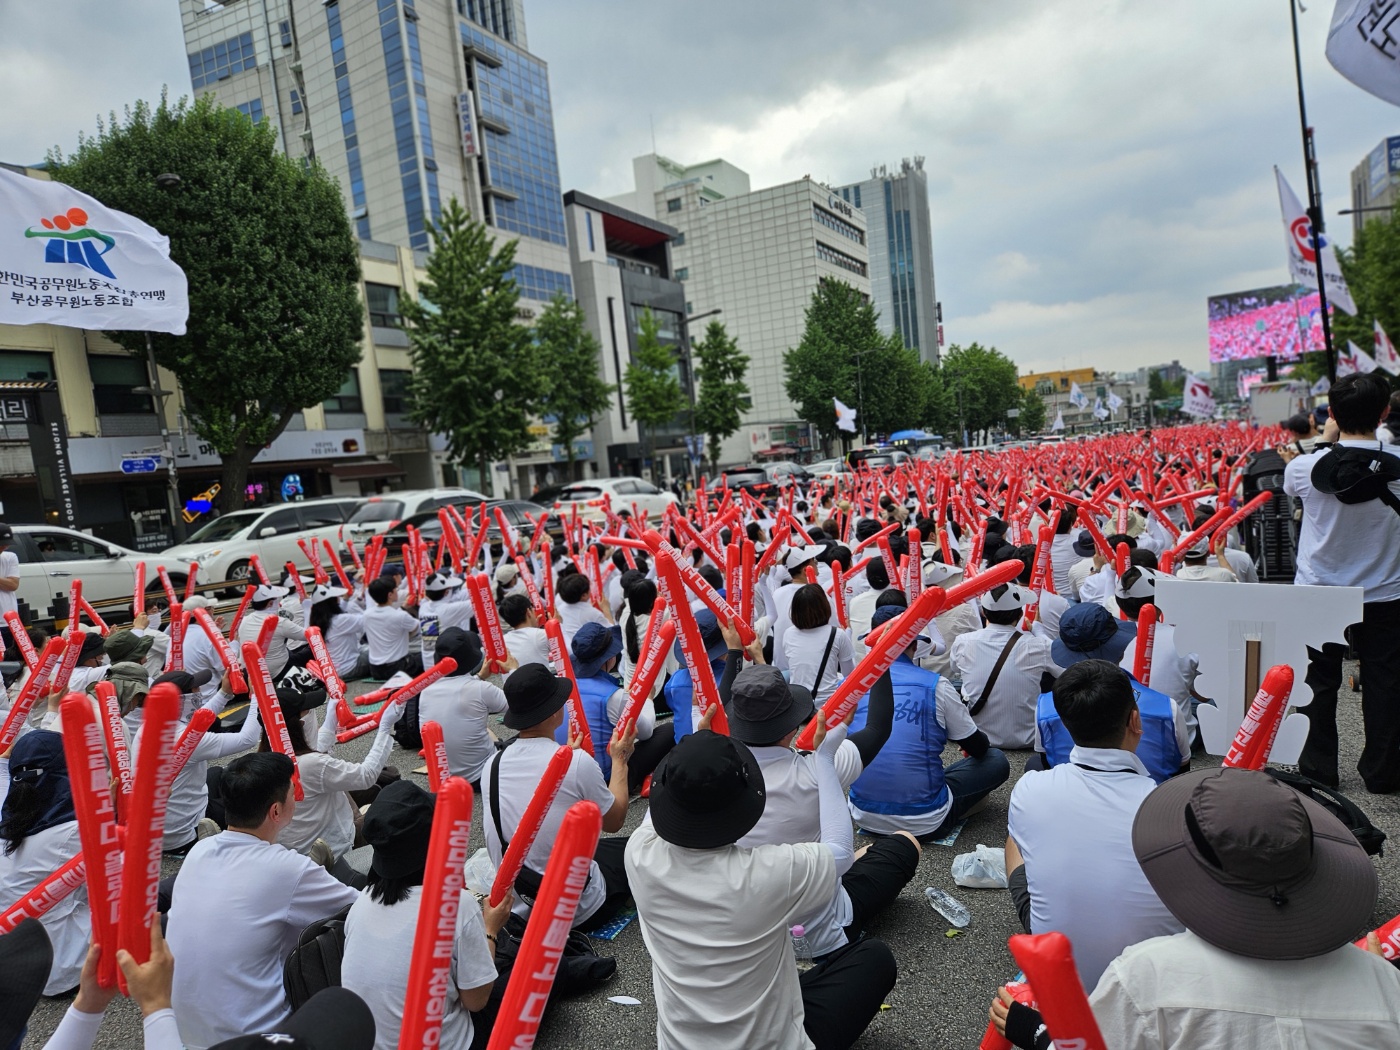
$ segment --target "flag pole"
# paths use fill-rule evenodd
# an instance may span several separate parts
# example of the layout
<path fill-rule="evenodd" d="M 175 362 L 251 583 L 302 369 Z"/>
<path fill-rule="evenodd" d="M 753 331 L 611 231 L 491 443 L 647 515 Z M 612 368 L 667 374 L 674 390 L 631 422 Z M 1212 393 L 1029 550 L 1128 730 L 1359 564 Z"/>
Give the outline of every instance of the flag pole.
<path fill-rule="evenodd" d="M 1293 48 L 1301 132 L 1305 164 L 1307 206 L 1320 304 L 1320 310 L 1329 382 L 1336 381 L 1337 360 L 1332 338 L 1325 284 L 1325 277 L 1322 250 L 1323 215 L 1319 200 L 1312 135 L 1307 120 L 1302 74 L 1296 0 L 1289 0 Z"/>

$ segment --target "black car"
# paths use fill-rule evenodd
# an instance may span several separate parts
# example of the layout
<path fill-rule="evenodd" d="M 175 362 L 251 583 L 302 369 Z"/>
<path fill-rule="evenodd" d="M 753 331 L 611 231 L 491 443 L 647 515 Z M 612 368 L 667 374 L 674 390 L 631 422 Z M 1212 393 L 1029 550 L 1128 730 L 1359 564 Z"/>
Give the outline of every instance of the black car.
<path fill-rule="evenodd" d="M 766 468 L 759 466 L 733 468 L 725 472 L 722 477 L 723 487 L 733 490 L 739 490 L 761 499 L 775 494 L 779 487 Z"/>

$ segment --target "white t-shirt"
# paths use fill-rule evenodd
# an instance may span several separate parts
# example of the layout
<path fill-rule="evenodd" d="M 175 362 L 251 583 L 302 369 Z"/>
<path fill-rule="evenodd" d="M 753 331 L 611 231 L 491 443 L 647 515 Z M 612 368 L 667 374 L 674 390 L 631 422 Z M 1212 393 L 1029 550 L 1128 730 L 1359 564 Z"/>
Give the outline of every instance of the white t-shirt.
<path fill-rule="evenodd" d="M 606 627 L 609 623 L 602 613 L 586 599 L 570 604 L 556 597 L 555 606 L 564 637 L 566 646 L 571 646 L 574 635 L 587 622 L 597 623 Z"/>
<path fill-rule="evenodd" d="M 17 555 L 9 549 L 0 552 L 0 577 L 9 578 L 16 578 L 20 577 L 19 561 Z M 0 617 L 6 612 L 18 612 L 18 591 L 0 590 Z"/>
<path fill-rule="evenodd" d="M 297 802 L 292 822 L 279 835 L 279 844 L 303 854 L 308 853 L 318 837 L 325 840 L 334 858 L 338 859 L 353 848 L 355 835 L 353 802 L 346 792 L 366 789 L 376 782 L 394 742 L 390 733 L 376 731 L 374 743 L 361 763 L 349 762 L 318 751 L 298 755 L 296 761 L 304 793 L 304 799 Z"/>
<path fill-rule="evenodd" d="M 1063 596 L 1070 594 L 1069 569 L 1080 557 L 1073 551 L 1073 544 L 1079 530 L 1072 527 L 1068 533 L 1056 534 L 1052 540 L 1050 557 L 1052 577 L 1056 593 Z M 1070 509 L 1066 508 L 1062 513 L 1070 513 Z"/>
<path fill-rule="evenodd" d="M 500 799 L 499 806 L 502 829 L 507 838 L 512 838 L 530 800 L 558 746 L 552 739 L 529 737 L 518 739 L 501 753 L 499 776 Z M 526 858 L 526 864 L 538 873 L 543 873 L 564 815 L 576 801 L 592 800 L 604 815 L 612 808 L 614 798 L 595 759 L 581 750 L 574 750 L 570 767 Z M 490 763 L 481 773 L 482 820 L 488 853 L 494 863 L 499 865 L 504 852 L 491 815 Z M 573 925 L 578 925 L 592 916 L 604 902 L 607 892 L 601 871 L 595 862 L 591 867 L 590 879 L 581 896 Z M 529 915 L 529 906 L 517 899 L 513 911 L 522 916 Z"/>
<path fill-rule="evenodd" d="M 1217 562 L 1213 563 L 1208 562 L 1197 564 L 1183 564 L 1175 573 L 1176 578 L 1186 581 L 1220 582 L 1225 583 L 1238 582 L 1233 571 L 1221 567 Z"/>
<path fill-rule="evenodd" d="M 282 967 L 303 928 L 352 904 L 359 895 L 306 857 L 243 832 L 227 831 L 196 843 L 176 876 L 166 936 L 171 952 L 179 961 L 173 978 L 172 1001 L 183 1041 L 190 1050 L 200 1050 L 248 1032 L 272 1031 L 290 1012 L 283 994 Z"/>
<path fill-rule="evenodd" d="M 332 662 L 338 675 L 343 677 L 353 671 L 358 663 L 360 655 L 360 644 L 363 633 L 363 612 L 357 609 L 348 609 L 335 616 L 324 639 Z"/>
<path fill-rule="evenodd" d="M 346 918 L 344 954 L 341 965 L 341 985 L 360 996 L 373 1014 L 376 1028 L 374 1050 L 398 1050 L 409 973 L 422 894 L 422 885 L 411 888 L 405 899 L 390 907 L 371 899 L 367 890 L 361 893 Z M 471 892 L 461 894 L 452 954 L 452 986 L 448 987 L 439 1045 L 444 1050 L 467 1050 L 473 1039 L 471 1014 L 462 1006 L 458 992 L 489 984 L 497 978 L 493 954 L 485 937 L 480 905 Z"/>
<path fill-rule="evenodd" d="M 404 610 L 392 605 L 380 605 L 371 603 L 364 613 L 363 627 L 368 647 L 368 662 L 373 665 L 391 664 L 404 658 L 409 653 L 411 638 L 418 631 L 419 620 Z"/>
<path fill-rule="evenodd" d="M 289 660 L 288 641 L 295 641 L 304 644 L 304 632 L 294 621 L 281 617 L 275 609 L 248 612 L 240 623 L 237 633 L 237 651 L 241 654 L 242 643 L 256 642 L 266 621 L 274 618 L 277 624 L 265 657 L 269 671 L 275 679 L 286 667 Z M 191 631 L 203 631 L 196 625 L 192 625 Z"/>
<path fill-rule="evenodd" d="M 547 636 L 543 629 L 536 627 L 519 627 L 505 631 L 503 638 L 509 653 L 521 667 L 528 663 L 540 663 L 549 666 L 549 648 Z"/>
<path fill-rule="evenodd" d="M 832 624 L 802 630 L 790 625 L 782 638 L 790 682 L 805 687 L 812 691 L 817 704 L 824 703 L 854 666 L 854 649 L 849 634 Z M 830 639 L 831 644 L 829 655 L 823 669 L 822 658 Z M 822 669 L 821 682 L 816 684 L 818 669 Z"/>
<path fill-rule="evenodd" d="M 0 911 L 7 909 L 25 896 L 56 870 L 82 850 L 77 821 L 73 820 L 40 831 L 27 837 L 14 853 L 6 855 L 0 847 Z M 57 995 L 77 987 L 91 936 L 91 920 L 85 883 L 46 912 L 40 920 L 53 945 L 53 960 L 43 995 Z"/>
<path fill-rule="evenodd" d="M 661 839 L 648 819 L 630 838 L 625 857 L 629 881 L 639 912 L 642 932 L 652 963 L 653 988 L 657 1003 L 657 1050 L 752 1050 L 757 1047 L 807 1050 L 814 1045 L 803 1029 L 804 1010 L 789 930 L 802 916 L 819 911 L 830 899 L 837 882 L 833 854 L 827 846 L 814 842 L 744 848 L 737 845 L 708 850 L 679 848 Z"/>
<path fill-rule="evenodd" d="M 1191 691 L 1198 672 L 1199 656 L 1194 653 L 1182 654 L 1176 649 L 1173 624 L 1158 623 L 1155 630 L 1149 688 L 1168 696 L 1180 705 L 1187 705 L 1191 698 Z M 1128 643 L 1119 665 L 1131 673 L 1134 666 L 1137 642 L 1136 637 Z"/>
<path fill-rule="evenodd" d="M 1082 601 L 1080 589 L 1085 581 L 1095 572 L 1094 561 L 1093 557 L 1084 557 L 1069 567 L 1066 574 L 1070 591 L 1065 597 L 1071 597 L 1077 601 Z"/>
<path fill-rule="evenodd" d="M 946 642 L 946 646 L 940 651 L 935 650 L 918 661 L 920 666 L 941 675 L 951 674 L 950 661 L 951 647 L 958 638 L 981 629 L 983 625 L 980 614 L 975 607 L 966 602 L 958 602 L 936 617 L 933 624 Z"/>
<path fill-rule="evenodd" d="M 447 598 L 441 600 L 425 599 L 420 603 L 418 615 L 422 652 L 425 665 L 430 665 L 435 661 L 434 652 L 437 640 L 441 633 L 453 627 L 467 630 L 474 615 L 474 605 L 463 593 L 464 588 L 454 588 Z"/>
<path fill-rule="evenodd" d="M 1070 601 L 1046 588 L 1040 592 L 1035 622 L 1032 626 L 1032 633 L 1052 641 L 1059 639 L 1061 618 L 1070 606 Z"/>
<path fill-rule="evenodd" d="M 472 784 L 480 780 L 482 768 L 496 749 L 488 729 L 489 715 L 503 713 L 507 707 L 505 696 L 500 688 L 473 675 L 458 675 L 441 679 L 429 686 L 419 695 L 419 723 L 431 720 L 441 725 L 451 775 L 462 777 Z"/>

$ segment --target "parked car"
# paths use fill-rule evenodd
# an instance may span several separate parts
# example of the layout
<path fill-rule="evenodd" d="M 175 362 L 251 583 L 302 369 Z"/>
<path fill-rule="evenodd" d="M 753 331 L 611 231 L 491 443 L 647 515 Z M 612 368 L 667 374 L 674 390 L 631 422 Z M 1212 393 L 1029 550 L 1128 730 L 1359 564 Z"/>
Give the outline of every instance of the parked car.
<path fill-rule="evenodd" d="M 613 512 L 635 509 L 656 520 L 667 507 L 678 502 L 677 497 L 671 492 L 662 490 L 644 479 L 632 477 L 597 478 L 592 481 L 574 483 L 565 487 L 553 505 L 563 513 L 572 514 L 572 504 L 579 504 L 578 512 L 582 517 L 600 518 L 604 516 L 602 502 L 605 495 L 610 495 Z"/>
<path fill-rule="evenodd" d="M 105 601 L 132 599 L 136 563 L 144 561 L 147 565 L 145 594 L 151 599 L 164 593 L 156 569 L 164 566 L 176 588 L 182 592 L 188 575 L 188 564 L 164 554 L 143 554 L 77 531 L 54 526 L 13 524 L 14 541 L 10 548 L 20 561 L 18 599 L 26 603 L 41 620 L 51 618 L 53 597 L 60 594 L 66 597 L 75 577 L 83 581 L 83 597 L 96 606 Z M 113 620 L 122 621 L 123 615 L 113 615 Z"/>
<path fill-rule="evenodd" d="M 487 541 L 490 545 L 493 560 L 499 560 L 503 546 L 499 526 L 495 521 L 494 508 L 501 509 L 508 523 L 516 530 L 519 544 L 529 544 L 540 514 L 548 514 L 546 529 L 552 540 L 563 541 L 563 531 L 558 515 L 532 502 L 520 500 L 495 500 L 485 503 L 490 513 Z M 442 531 L 437 509 L 422 512 L 400 522 L 383 534 L 385 549 L 390 560 L 399 560 L 408 535 L 408 527 L 416 528 L 425 542 L 435 543 L 440 540 Z M 475 513 L 471 525 L 479 528 L 479 504 L 471 506 Z"/>
<path fill-rule="evenodd" d="M 437 488 L 386 493 L 366 498 L 347 523 L 346 533 L 360 543 L 377 534 L 383 533 L 407 518 L 450 504 L 460 507 L 466 504 L 478 504 L 489 499 L 485 494 L 463 488 Z"/>
<path fill-rule="evenodd" d="M 857 470 L 866 470 L 888 472 L 910 460 L 909 454 L 901 450 L 885 447 L 854 448 L 848 455 L 848 463 Z"/>
<path fill-rule="evenodd" d="M 722 476 L 723 487 L 732 490 L 742 491 L 761 499 L 774 495 L 778 489 L 767 469 L 760 466 L 730 468 Z"/>
<path fill-rule="evenodd" d="M 795 483 L 805 486 L 811 483 L 814 479 L 813 474 L 806 468 L 792 461 L 776 461 L 765 465 L 771 482 L 785 489 Z"/>
<path fill-rule="evenodd" d="M 186 563 L 200 563 L 200 579 L 207 581 L 235 580 L 236 590 L 247 580 L 252 555 L 257 554 L 269 576 L 278 575 L 288 560 L 304 567 L 310 564 L 296 541 L 328 540 L 338 544 L 340 531 L 361 503 L 361 498 L 336 497 L 281 504 L 226 514 L 209 522 L 182 543 L 162 551 L 162 555 Z"/>
<path fill-rule="evenodd" d="M 842 459 L 836 458 L 819 461 L 806 468 L 816 480 L 829 483 L 836 480 L 842 475 L 852 473 L 851 467 Z"/>

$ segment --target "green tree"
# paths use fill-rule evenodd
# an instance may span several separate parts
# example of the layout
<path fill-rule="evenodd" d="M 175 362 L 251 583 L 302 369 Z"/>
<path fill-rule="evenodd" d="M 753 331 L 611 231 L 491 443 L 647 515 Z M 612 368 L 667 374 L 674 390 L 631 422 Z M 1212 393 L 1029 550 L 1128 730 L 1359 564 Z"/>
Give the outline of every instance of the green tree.
<path fill-rule="evenodd" d="M 576 477 L 575 442 L 591 431 L 598 416 L 606 410 L 615 387 L 603 381 L 599 370 L 601 348 L 597 340 L 587 329 L 583 310 L 577 302 L 557 292 L 535 321 L 534 336 L 544 388 L 537 409 L 546 420 L 553 419 L 555 442 L 563 446 L 570 480 Z"/>
<path fill-rule="evenodd" d="M 1335 309 L 1331 314 L 1331 330 L 1334 348 L 1340 353 L 1345 352 L 1347 342 L 1352 341 L 1369 353 L 1373 350 L 1373 321 L 1378 321 L 1393 341 L 1400 336 L 1400 224 L 1392 217 L 1367 221 L 1354 239 L 1352 247 L 1338 251 L 1340 265 L 1358 311 L 1354 316 Z M 1326 374 L 1325 353 L 1306 354 L 1303 369 L 1295 373 L 1311 382 Z M 1394 387 L 1397 381 L 1382 370 Z"/>
<path fill-rule="evenodd" d="M 952 345 L 944 358 L 942 370 L 945 383 L 953 393 L 960 427 L 970 433 L 986 432 L 1003 428 L 1008 422 L 1006 410 L 1022 406 L 1022 394 L 1016 364 L 995 349 L 974 342 L 966 347 Z"/>
<path fill-rule="evenodd" d="M 515 240 L 495 246 L 486 225 L 476 222 L 454 197 L 445 206 L 438 224 L 430 228 L 432 247 L 417 301 L 404 300 L 399 307 L 406 321 L 414 370 L 410 383 L 412 420 L 446 436 L 448 454 L 455 462 L 479 466 L 483 488 L 487 483 L 491 462 L 523 450 L 530 441 L 528 426 L 544 385 L 529 327 L 517 323 L 518 287 L 510 275 L 515 260 Z"/>
<path fill-rule="evenodd" d="M 862 354 L 859 364 L 866 425 L 871 433 L 888 434 L 922 425 L 927 404 L 927 374 L 916 351 L 905 347 L 898 332 L 870 341 L 868 350 Z"/>
<path fill-rule="evenodd" d="M 724 324 L 719 321 L 711 321 L 706 329 L 704 337 L 693 349 L 699 388 L 695 413 L 695 429 L 707 437 L 711 474 L 716 471 L 723 441 L 740 429 L 743 410 L 747 407 L 749 388 L 744 381 L 750 359 L 739 350 L 736 340 L 728 334 Z"/>
<path fill-rule="evenodd" d="M 1031 435 L 1040 433 L 1046 425 L 1047 409 L 1044 401 L 1040 394 L 1032 388 L 1028 388 L 1023 391 L 1020 407 L 1019 426 L 1015 428 L 1018 433 Z"/>
<path fill-rule="evenodd" d="M 280 155 L 271 124 L 255 125 L 236 110 L 219 107 L 210 96 L 170 104 L 164 95 L 156 108 L 139 101 L 119 120 L 114 114 L 68 158 L 55 150 L 49 157 L 53 177 L 147 222 L 170 238 L 172 259 L 186 272 L 191 312 L 185 336 L 150 333 L 157 362 L 175 375 L 181 386 L 184 412 L 196 434 L 220 454 L 222 466 L 219 506 L 224 512 L 241 508 L 252 458 L 283 432 L 296 413 L 335 394 L 359 359 L 364 317 L 359 297 L 359 258 L 339 188 L 321 167 Z M 114 332 L 110 336 L 133 355 L 146 356 L 147 332 Z M 180 175 L 178 190 L 159 189 L 155 178 L 164 172 Z"/>
<path fill-rule="evenodd" d="M 646 309 L 640 318 L 636 349 L 624 375 L 624 384 L 628 407 L 637 422 L 641 434 L 644 458 L 649 458 L 651 437 L 656 429 L 673 421 L 687 404 L 679 381 L 677 363 L 672 350 L 658 339 L 659 323 L 650 310 Z"/>
<path fill-rule="evenodd" d="M 948 388 L 941 370 L 930 363 L 921 362 L 921 387 L 923 407 L 918 418 L 919 424 L 929 431 L 947 435 L 957 428 L 957 408 L 954 393 Z"/>

